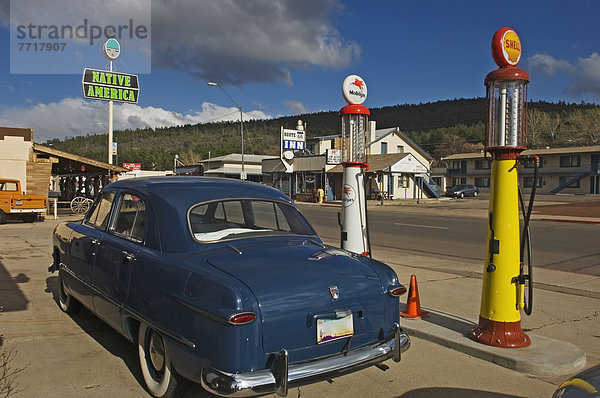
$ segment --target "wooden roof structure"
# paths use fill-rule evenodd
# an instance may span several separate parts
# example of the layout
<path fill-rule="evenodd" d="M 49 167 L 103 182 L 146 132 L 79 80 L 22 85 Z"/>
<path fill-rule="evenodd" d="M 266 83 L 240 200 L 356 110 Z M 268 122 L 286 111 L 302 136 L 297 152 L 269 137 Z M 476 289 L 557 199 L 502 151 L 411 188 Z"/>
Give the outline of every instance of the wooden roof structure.
<path fill-rule="evenodd" d="M 40 158 L 56 158 L 59 162 L 53 162 L 52 170 L 52 174 L 57 175 L 72 175 L 107 174 L 107 172 L 118 173 L 128 172 L 129 170 L 125 168 L 70 153 L 46 146 L 33 143 L 33 149 L 36 155 Z"/>

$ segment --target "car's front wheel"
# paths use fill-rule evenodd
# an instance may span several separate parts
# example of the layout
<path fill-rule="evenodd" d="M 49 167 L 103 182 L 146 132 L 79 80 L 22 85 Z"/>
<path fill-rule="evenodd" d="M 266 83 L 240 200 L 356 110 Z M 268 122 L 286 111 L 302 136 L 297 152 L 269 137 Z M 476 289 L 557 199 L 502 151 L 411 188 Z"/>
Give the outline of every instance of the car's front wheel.
<path fill-rule="evenodd" d="M 476 190 L 473 194 L 474 197 L 477 197 L 478 196 L 478 192 Z"/>
<path fill-rule="evenodd" d="M 465 194 L 464 196 L 464 193 L 461 192 L 459 196 L 460 198 L 464 198 Z"/>
<path fill-rule="evenodd" d="M 74 313 L 78 312 L 80 308 L 80 304 L 72 295 L 68 294 L 65 290 L 63 278 L 63 271 L 59 270 L 59 277 L 58 298 L 58 302 L 59 306 L 63 312 L 68 313 Z"/>
<path fill-rule="evenodd" d="M 141 370 L 148 390 L 154 397 L 163 398 L 179 396 L 182 385 L 176 376 L 171 364 L 169 354 L 162 335 L 147 325 L 143 323 L 139 326 L 138 343 L 139 358 Z"/>

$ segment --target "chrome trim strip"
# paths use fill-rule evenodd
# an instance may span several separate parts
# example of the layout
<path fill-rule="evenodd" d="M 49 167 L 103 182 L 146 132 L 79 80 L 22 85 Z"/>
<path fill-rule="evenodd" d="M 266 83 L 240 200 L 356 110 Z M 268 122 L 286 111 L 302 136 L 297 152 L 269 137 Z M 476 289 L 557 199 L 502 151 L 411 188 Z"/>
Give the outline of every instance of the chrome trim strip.
<path fill-rule="evenodd" d="M 202 309 L 183 300 L 178 298 L 174 299 L 179 303 L 196 312 L 202 315 L 223 325 L 228 325 L 228 319 L 222 317 Z"/>
<path fill-rule="evenodd" d="M 132 317 L 137 318 L 137 320 L 145 323 L 162 334 L 167 336 L 185 345 L 190 348 L 195 348 L 196 344 L 184 337 L 177 333 L 170 331 L 150 320 L 145 317 L 129 307 L 124 305 L 121 306 L 123 311 L 127 311 Z"/>
<path fill-rule="evenodd" d="M 283 381 L 285 371 L 281 369 L 287 358 L 287 351 L 283 350 L 275 356 L 271 369 L 265 369 L 242 373 L 229 373 L 210 368 L 203 368 L 201 374 L 201 385 L 208 391 L 219 396 L 236 397 L 246 397 L 276 393 L 277 395 L 284 396 L 289 388 L 338 376 L 365 368 L 395 357 L 397 351 L 404 352 L 410 348 L 410 337 L 399 327 L 394 330 L 394 335 L 387 341 L 370 346 L 360 348 L 350 352 L 346 355 L 340 354 L 307 362 L 287 366 L 287 382 Z M 400 342 L 398 351 L 396 341 Z"/>

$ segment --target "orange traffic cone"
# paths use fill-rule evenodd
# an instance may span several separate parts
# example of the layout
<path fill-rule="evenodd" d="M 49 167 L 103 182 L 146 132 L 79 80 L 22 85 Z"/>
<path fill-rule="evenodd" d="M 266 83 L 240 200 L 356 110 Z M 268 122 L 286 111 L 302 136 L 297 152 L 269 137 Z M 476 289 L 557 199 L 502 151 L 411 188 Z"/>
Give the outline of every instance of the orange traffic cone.
<path fill-rule="evenodd" d="M 421 312 L 416 276 L 411 274 L 409 293 L 405 309 L 405 312 L 401 312 L 400 316 L 408 318 L 419 319 L 430 314 L 426 311 Z"/>

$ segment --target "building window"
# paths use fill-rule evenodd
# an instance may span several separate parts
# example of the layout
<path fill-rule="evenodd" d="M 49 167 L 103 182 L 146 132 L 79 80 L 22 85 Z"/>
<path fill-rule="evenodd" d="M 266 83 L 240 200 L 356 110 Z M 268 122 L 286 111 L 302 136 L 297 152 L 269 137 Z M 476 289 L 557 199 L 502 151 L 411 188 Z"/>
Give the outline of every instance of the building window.
<path fill-rule="evenodd" d="M 381 154 L 387 154 L 387 142 L 382 142 L 381 145 Z"/>
<path fill-rule="evenodd" d="M 452 161 L 452 166 L 450 170 L 451 173 L 458 174 L 467 174 L 467 161 L 465 160 L 461 160 L 457 161 Z"/>
<path fill-rule="evenodd" d="M 535 163 L 533 159 L 526 159 L 524 163 L 523 163 L 525 168 L 533 168 L 535 167 Z M 539 168 L 543 168 L 543 159 L 540 155 L 539 160 L 540 158 Z M 562 160 L 561 161 L 562 163 Z M 562 164 L 561 165 L 562 167 Z"/>
<path fill-rule="evenodd" d="M 524 177 L 524 187 L 527 188 L 532 188 L 534 179 L 533 177 Z M 543 182 L 542 177 L 538 177 L 537 186 L 539 188 L 541 188 L 543 184 Z"/>
<path fill-rule="evenodd" d="M 475 169 L 478 170 L 489 170 L 491 167 L 491 162 L 488 161 L 484 159 L 476 159 L 475 162 Z"/>
<path fill-rule="evenodd" d="M 562 155 L 564 156 L 560 156 L 560 167 L 579 167 L 581 163 L 581 156 L 579 155 Z"/>
<path fill-rule="evenodd" d="M 490 187 L 490 178 L 488 177 L 478 177 L 476 178 L 475 179 L 475 185 L 478 187 L 483 187 L 485 188 Z"/>
<path fill-rule="evenodd" d="M 465 177 L 461 178 L 460 179 L 460 184 L 466 184 L 467 182 L 467 178 Z"/>
<path fill-rule="evenodd" d="M 408 177 L 404 175 L 400 175 L 399 177 L 398 175 L 398 188 L 408 188 Z"/>
<path fill-rule="evenodd" d="M 402 145 L 397 145 L 397 153 L 404 153 L 404 146 Z"/>
<path fill-rule="evenodd" d="M 567 186 L 568 181 L 576 178 L 572 176 L 559 176 L 559 186 L 561 186 L 565 188 L 580 188 L 580 179 L 577 179 L 569 185 Z"/>

